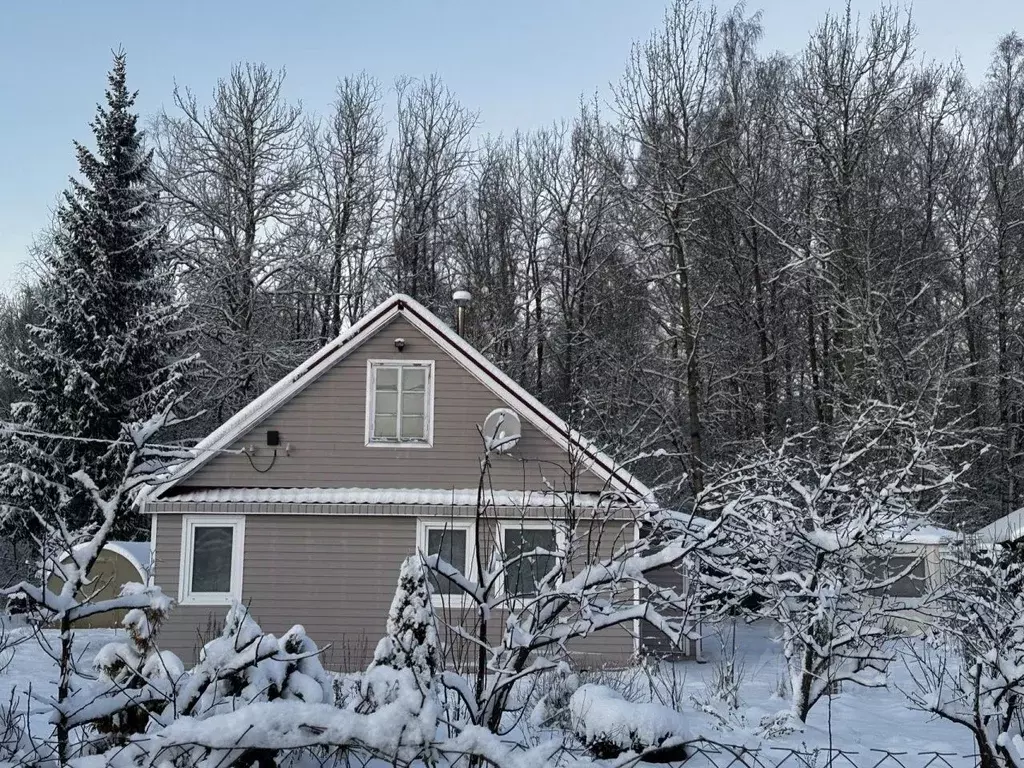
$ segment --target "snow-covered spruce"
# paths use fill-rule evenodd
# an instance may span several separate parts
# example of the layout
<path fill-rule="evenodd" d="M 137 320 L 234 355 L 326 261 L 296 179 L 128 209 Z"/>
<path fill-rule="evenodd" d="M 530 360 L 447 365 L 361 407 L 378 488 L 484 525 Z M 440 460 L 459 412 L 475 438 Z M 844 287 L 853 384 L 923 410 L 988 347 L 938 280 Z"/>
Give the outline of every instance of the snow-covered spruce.
<path fill-rule="evenodd" d="M 151 181 L 151 159 L 134 111 L 135 96 L 127 87 L 125 54 L 116 54 L 105 99 L 92 124 L 96 149 L 76 143 L 80 180 L 73 179 L 58 208 L 52 243 L 41 251 L 37 320 L 11 367 L 15 386 L 24 402 L 13 404 L 11 420 L 0 443 L 4 455 L 0 467 L 0 521 L 38 532 L 40 516 L 53 524 L 58 516 L 68 531 L 77 532 L 93 520 L 91 491 L 71 479 L 76 471 L 86 471 L 102 497 L 113 498 L 132 446 L 118 442 L 125 425 L 164 411 L 175 398 L 191 363 L 176 358 L 180 309 L 173 295 L 171 255 Z M 120 498 L 113 536 L 131 539 L 142 528 L 127 496 Z"/>
<path fill-rule="evenodd" d="M 418 679 L 428 686 L 438 670 L 440 654 L 435 619 L 426 572 L 418 555 L 407 557 L 401 566 L 398 585 L 389 613 L 386 628 L 386 636 L 380 640 L 375 650 L 373 666 L 385 665 L 396 669 L 411 668 Z"/>
<path fill-rule="evenodd" d="M 682 715 L 669 707 L 656 703 L 639 703 L 628 701 L 614 689 L 602 685 L 584 684 L 569 698 L 568 709 L 572 730 L 593 756 L 600 759 L 615 758 L 625 752 L 634 752 L 648 762 L 672 762 L 686 759 L 685 745 L 691 738 Z"/>
<path fill-rule="evenodd" d="M 419 555 L 407 557 L 401 566 L 398 583 L 386 624 L 386 635 L 378 642 L 371 665 L 361 680 L 362 701 L 358 711 L 365 712 L 374 711 L 390 701 L 396 696 L 394 675 L 388 674 L 382 670 L 409 670 L 415 683 L 426 696 L 432 691 L 434 678 L 440 667 L 440 653 L 434 613 L 426 573 Z"/>

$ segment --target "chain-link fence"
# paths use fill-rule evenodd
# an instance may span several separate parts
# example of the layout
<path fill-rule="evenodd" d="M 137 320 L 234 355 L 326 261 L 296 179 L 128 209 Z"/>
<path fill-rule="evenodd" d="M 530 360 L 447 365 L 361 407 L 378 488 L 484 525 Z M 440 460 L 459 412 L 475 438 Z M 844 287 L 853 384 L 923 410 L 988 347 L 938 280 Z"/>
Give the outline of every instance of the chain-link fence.
<path fill-rule="evenodd" d="M 775 746 L 750 747 L 700 740 L 686 744 L 686 766 L 710 766 L 714 768 L 972 768 L 979 765 L 978 755 L 943 751 L 905 751 L 864 747 L 855 749 L 832 747 L 799 748 Z"/>

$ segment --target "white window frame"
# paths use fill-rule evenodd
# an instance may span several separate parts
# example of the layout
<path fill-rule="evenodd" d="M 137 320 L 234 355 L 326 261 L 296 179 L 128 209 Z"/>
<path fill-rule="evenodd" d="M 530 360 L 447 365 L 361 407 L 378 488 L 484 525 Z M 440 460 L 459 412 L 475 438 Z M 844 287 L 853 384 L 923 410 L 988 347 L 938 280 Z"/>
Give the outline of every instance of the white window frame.
<path fill-rule="evenodd" d="M 422 557 L 428 557 L 428 530 L 464 530 L 466 534 L 466 561 L 461 569 L 464 576 L 470 579 L 475 578 L 476 550 L 476 527 L 473 520 L 455 520 L 448 518 L 417 518 L 417 537 L 416 548 Z M 437 594 L 432 592 L 432 603 L 435 607 L 450 608 L 466 608 L 474 605 L 474 601 L 468 596 L 461 592 L 450 594 Z"/>
<path fill-rule="evenodd" d="M 384 448 L 429 448 L 433 447 L 434 425 L 434 382 L 435 364 L 434 360 L 400 359 L 368 359 L 367 364 L 365 420 L 365 429 L 364 442 L 367 447 Z M 374 439 L 373 433 L 375 402 L 376 397 L 375 376 L 376 368 L 391 367 L 423 367 L 427 371 L 425 387 L 426 388 L 424 409 L 425 431 L 426 440 L 422 441 L 397 439 L 393 440 Z M 399 404 L 402 399 L 399 393 Z"/>
<path fill-rule="evenodd" d="M 182 520 L 181 551 L 179 570 L 178 603 L 184 605 L 230 605 L 233 601 L 242 599 L 242 586 L 245 532 L 245 516 L 183 515 Z M 202 527 L 232 527 L 232 541 L 230 591 L 212 593 L 192 592 L 191 588 L 195 530 Z"/>
<path fill-rule="evenodd" d="M 507 530 L 554 530 L 557 551 L 554 556 L 558 560 L 565 558 L 565 550 L 566 534 L 564 526 L 554 521 L 543 518 L 528 518 L 520 520 L 498 520 L 497 525 L 497 545 L 502 557 L 502 563 L 505 563 L 505 534 Z M 533 595 L 508 595 L 505 588 L 505 570 L 503 566 L 495 589 L 499 595 L 509 600 L 522 601 L 527 601 L 537 596 Z"/>
<path fill-rule="evenodd" d="M 876 601 L 887 599 L 894 610 L 911 609 L 918 607 L 925 603 L 931 590 L 936 583 L 937 576 L 933 568 L 933 564 L 927 547 L 915 548 L 907 548 L 899 547 L 888 553 L 884 557 L 865 553 L 869 557 L 880 557 L 885 560 L 887 568 L 893 560 L 900 559 L 917 560 L 922 564 L 924 572 L 923 579 L 912 578 L 913 571 L 903 578 L 910 578 L 915 582 L 920 584 L 924 594 L 916 596 L 900 596 L 888 594 L 881 596 L 868 592 L 869 598 Z M 885 578 L 891 577 L 887 574 Z"/>

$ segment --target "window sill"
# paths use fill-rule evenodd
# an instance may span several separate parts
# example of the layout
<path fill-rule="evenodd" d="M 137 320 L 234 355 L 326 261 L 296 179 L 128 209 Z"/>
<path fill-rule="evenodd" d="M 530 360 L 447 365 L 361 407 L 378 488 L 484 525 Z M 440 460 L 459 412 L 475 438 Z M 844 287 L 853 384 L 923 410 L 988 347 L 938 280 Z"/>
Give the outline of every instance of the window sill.
<path fill-rule="evenodd" d="M 242 600 L 239 596 L 226 593 L 209 593 L 207 594 L 199 594 L 187 595 L 179 598 L 178 605 L 185 606 L 229 606 L 234 602 Z"/>
<path fill-rule="evenodd" d="M 371 440 L 364 443 L 366 447 L 375 448 L 385 448 L 402 449 L 407 448 L 424 449 L 432 447 L 432 443 L 420 441 L 391 441 Z"/>

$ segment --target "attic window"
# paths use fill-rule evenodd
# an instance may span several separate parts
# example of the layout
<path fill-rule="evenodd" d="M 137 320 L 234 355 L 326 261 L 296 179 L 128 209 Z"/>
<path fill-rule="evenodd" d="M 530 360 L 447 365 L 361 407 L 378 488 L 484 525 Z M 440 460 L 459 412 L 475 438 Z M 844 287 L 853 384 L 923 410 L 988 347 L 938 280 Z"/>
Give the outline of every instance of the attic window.
<path fill-rule="evenodd" d="M 367 390 L 366 445 L 407 445 L 429 447 L 432 443 L 433 399 L 433 361 L 411 361 L 371 360 L 369 364 Z"/>

